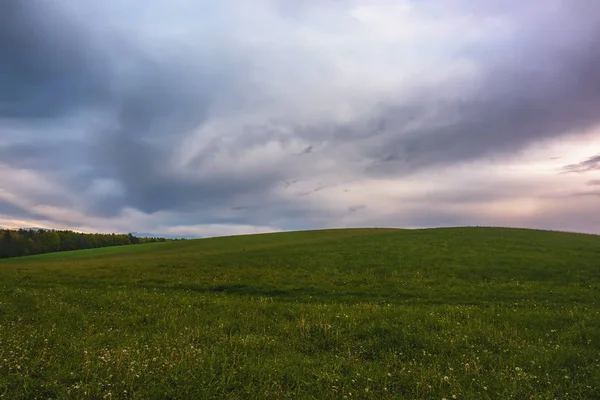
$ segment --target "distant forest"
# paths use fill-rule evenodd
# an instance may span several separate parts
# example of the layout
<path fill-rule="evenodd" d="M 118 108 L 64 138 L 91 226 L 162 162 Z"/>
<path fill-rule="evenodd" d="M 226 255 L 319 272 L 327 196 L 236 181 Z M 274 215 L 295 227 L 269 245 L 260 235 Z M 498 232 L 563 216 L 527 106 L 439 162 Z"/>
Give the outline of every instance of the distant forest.
<path fill-rule="evenodd" d="M 24 229 L 15 230 L 5 229 L 0 229 L 0 258 L 14 257 L 46 253 L 63 251 L 95 248 L 124 245 L 169 241 L 173 239 L 157 238 L 137 237 L 131 234 L 102 234 L 96 233 L 90 234 L 64 230 Z"/>

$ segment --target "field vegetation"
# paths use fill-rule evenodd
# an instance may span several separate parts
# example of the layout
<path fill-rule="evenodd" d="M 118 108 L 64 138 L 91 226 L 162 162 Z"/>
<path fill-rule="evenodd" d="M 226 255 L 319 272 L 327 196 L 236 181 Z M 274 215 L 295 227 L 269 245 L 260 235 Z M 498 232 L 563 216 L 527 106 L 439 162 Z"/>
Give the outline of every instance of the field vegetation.
<path fill-rule="evenodd" d="M 449 228 L 417 230 L 361 229 L 282 233 L 144 244 L 48 254 L 0 260 L 0 397 L 10 399 L 120 399 L 285 399 L 600 399 L 600 236 L 529 230 L 490 228 Z"/>

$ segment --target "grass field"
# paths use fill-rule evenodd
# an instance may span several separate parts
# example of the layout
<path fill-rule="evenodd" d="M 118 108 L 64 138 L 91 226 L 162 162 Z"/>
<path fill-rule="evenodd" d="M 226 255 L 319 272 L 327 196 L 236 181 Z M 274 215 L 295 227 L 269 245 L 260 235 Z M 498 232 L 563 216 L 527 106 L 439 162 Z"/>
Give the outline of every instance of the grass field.
<path fill-rule="evenodd" d="M 0 397 L 11 399 L 55 398 L 214 399 L 284 398 L 304 399 L 600 399 L 600 236 L 498 228 L 452 228 L 421 230 L 358 229 L 255 235 L 130 246 L 0 260 Z"/>

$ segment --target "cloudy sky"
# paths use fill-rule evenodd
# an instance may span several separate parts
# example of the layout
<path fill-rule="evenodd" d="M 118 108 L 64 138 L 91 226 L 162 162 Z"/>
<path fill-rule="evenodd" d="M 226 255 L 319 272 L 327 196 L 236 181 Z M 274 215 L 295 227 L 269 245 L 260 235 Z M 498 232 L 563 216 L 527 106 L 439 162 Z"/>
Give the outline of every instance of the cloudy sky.
<path fill-rule="evenodd" d="M 384 226 L 408 228 L 465 225 L 516 226 L 600 233 L 600 3 L 596 0 L 251 0 L 101 0 L 0 0 L 0 227 L 39 227 L 107 232 L 149 232 L 162 234 L 207 236 L 254 232 L 335 227 Z"/>

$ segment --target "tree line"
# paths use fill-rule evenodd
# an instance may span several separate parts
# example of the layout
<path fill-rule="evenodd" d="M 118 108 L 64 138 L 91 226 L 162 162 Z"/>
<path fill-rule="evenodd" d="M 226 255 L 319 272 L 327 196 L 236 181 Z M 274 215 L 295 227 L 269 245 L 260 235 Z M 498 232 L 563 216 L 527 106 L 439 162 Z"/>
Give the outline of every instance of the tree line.
<path fill-rule="evenodd" d="M 117 234 L 83 233 L 65 230 L 23 229 L 16 230 L 4 229 L 0 229 L 0 258 L 14 257 L 46 253 L 73 250 L 96 248 L 114 246 L 168 241 L 173 239 L 168 239 L 157 237 L 137 237 L 132 234 Z"/>

